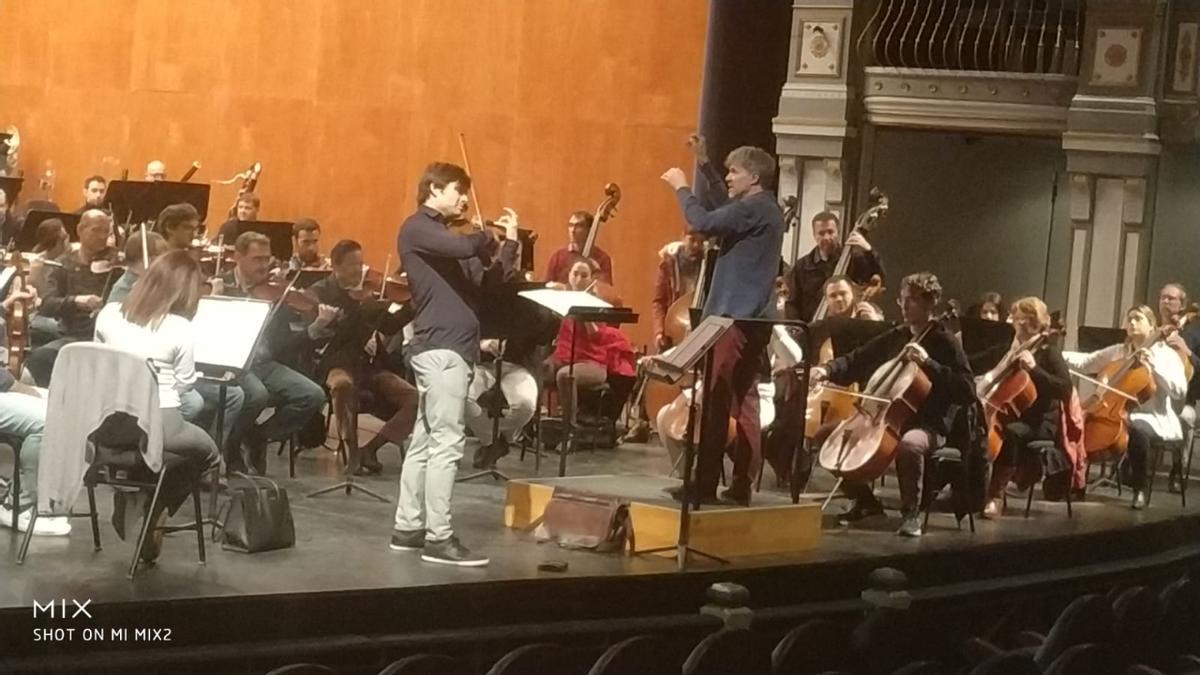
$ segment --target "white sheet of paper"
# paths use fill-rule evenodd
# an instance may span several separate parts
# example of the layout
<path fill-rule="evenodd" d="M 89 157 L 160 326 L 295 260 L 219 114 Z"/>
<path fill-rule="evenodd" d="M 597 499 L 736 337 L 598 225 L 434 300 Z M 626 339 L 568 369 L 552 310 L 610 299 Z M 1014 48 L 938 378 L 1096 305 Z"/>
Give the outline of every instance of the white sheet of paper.
<path fill-rule="evenodd" d="M 259 300 L 201 297 L 193 323 L 195 343 L 194 359 L 197 364 L 241 369 L 246 366 L 264 322 L 271 311 L 271 303 Z"/>
<path fill-rule="evenodd" d="M 612 308 L 611 304 L 587 292 L 549 289 L 531 289 L 533 290 L 519 291 L 519 295 L 547 308 L 561 316 L 565 316 L 572 307 L 602 308 Z"/>
<path fill-rule="evenodd" d="M 13 277 L 15 273 L 16 269 L 14 266 L 9 266 L 0 271 L 0 289 L 6 288 Z"/>

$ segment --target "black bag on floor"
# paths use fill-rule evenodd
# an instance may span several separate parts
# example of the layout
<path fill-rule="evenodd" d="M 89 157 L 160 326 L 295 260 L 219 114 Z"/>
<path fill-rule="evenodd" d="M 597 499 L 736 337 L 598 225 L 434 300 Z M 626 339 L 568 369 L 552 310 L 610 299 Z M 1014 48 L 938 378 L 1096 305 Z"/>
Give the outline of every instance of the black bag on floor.
<path fill-rule="evenodd" d="M 270 479 L 238 473 L 234 475 L 246 480 L 247 486 L 229 487 L 230 498 L 223 518 L 219 517 L 222 548 L 226 550 L 249 553 L 261 552 L 293 547 L 295 543 L 295 531 L 287 492 Z"/>

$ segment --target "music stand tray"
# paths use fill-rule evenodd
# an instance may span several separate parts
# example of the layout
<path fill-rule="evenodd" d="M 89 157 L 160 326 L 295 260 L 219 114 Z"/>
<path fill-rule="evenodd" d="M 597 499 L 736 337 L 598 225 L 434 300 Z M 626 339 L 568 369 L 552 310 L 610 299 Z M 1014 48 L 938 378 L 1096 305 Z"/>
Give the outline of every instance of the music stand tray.
<path fill-rule="evenodd" d="M 289 261 L 293 254 L 292 232 L 293 222 L 273 221 L 238 221 L 236 226 L 236 231 L 238 236 L 246 232 L 255 232 L 265 235 L 270 241 L 271 254 L 278 260 L 283 261 Z"/>
<path fill-rule="evenodd" d="M 81 215 L 77 214 L 39 210 L 31 210 L 27 214 L 21 230 L 17 233 L 15 243 L 18 250 L 25 252 L 31 252 L 37 244 L 37 230 L 41 223 L 51 219 L 57 219 L 61 221 L 69 237 L 69 242 L 79 242 L 77 230 Z"/>

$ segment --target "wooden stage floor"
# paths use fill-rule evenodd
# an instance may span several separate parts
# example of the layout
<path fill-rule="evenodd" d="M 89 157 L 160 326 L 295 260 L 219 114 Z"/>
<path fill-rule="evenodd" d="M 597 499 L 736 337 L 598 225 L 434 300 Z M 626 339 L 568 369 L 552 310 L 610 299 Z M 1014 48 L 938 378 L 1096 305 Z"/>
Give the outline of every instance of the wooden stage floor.
<path fill-rule="evenodd" d="M 236 641 L 239 623 L 260 625 L 257 638 L 285 640 L 342 629 L 368 631 L 356 623 L 370 615 L 370 632 L 399 634 L 407 631 L 466 629 L 502 618 L 515 623 L 569 618 L 575 620 L 694 613 L 708 584 L 722 579 L 747 584 L 757 606 L 856 600 L 869 570 L 888 564 L 906 570 L 915 587 L 985 581 L 1001 576 L 1036 575 L 1102 564 L 1138 564 L 1139 555 L 1196 560 L 1200 543 L 1200 508 L 1181 509 L 1178 496 L 1159 490 L 1150 509 L 1136 513 L 1107 489 L 1075 505 L 1075 518 L 1067 519 L 1064 504 L 1035 502 L 1031 519 L 1022 519 L 1023 498 L 1010 498 L 1010 516 L 992 521 L 977 521 L 977 532 L 958 531 L 950 514 L 934 513 L 926 536 L 916 541 L 895 536 L 898 514 L 848 530 L 828 515 L 820 547 L 805 553 L 738 558 L 726 567 L 698 560 L 686 573 L 677 573 L 674 560 L 564 550 L 503 527 L 504 484 L 485 479 L 456 486 L 453 523 L 465 544 L 492 557 L 488 568 L 462 569 L 424 563 L 414 554 L 388 550 L 398 483 L 398 451 L 390 446 L 381 453 L 385 474 L 361 483 L 389 497 L 389 503 L 339 492 L 311 499 L 303 495 L 339 480 L 334 454 L 321 449 L 307 451 L 297 462 L 298 479 L 280 479 L 290 494 L 297 535 L 294 549 L 251 555 L 231 553 L 209 544 L 207 566 L 197 565 L 194 535 L 180 532 L 167 536 L 161 560 L 129 582 L 125 576 L 133 544 L 119 541 L 107 520 L 112 500 L 100 491 L 102 552 L 93 553 L 87 519 L 77 519 L 68 538 L 36 538 L 24 567 L 14 564 L 18 536 L 0 533 L 0 641 L 7 656 L 44 657 L 51 648 L 31 642 L 31 605 L 53 599 L 89 599 L 112 623 L 150 621 L 173 626 L 176 645 Z M 570 458 L 568 474 L 666 474 L 666 452 L 655 445 L 628 445 L 616 451 L 584 451 Z M 533 457 L 519 463 L 515 453 L 499 463 L 513 477 L 533 477 Z M 569 563 L 565 573 L 538 572 L 538 563 L 550 559 Z M 271 454 L 271 477 L 286 476 L 286 460 Z M 557 465 L 557 454 L 543 457 L 541 476 L 550 476 Z M 783 492 L 765 488 L 759 502 L 784 501 Z M 456 601 L 458 610 L 441 616 L 435 606 Z M 829 476 L 816 476 L 812 489 L 830 488 Z M 884 502 L 894 506 L 894 479 L 889 479 Z M 431 610 L 418 617 L 402 609 L 414 605 Z M 829 514 L 843 510 L 844 500 L 834 499 Z M 68 653 L 86 645 L 58 645 Z"/>

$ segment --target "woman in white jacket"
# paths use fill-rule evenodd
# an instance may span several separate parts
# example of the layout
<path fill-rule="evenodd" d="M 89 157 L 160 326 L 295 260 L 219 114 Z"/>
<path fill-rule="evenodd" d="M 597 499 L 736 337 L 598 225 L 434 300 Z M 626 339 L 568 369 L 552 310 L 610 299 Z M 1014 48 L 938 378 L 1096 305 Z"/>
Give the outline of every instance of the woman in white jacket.
<path fill-rule="evenodd" d="M 1160 340 L 1146 346 L 1157 325 L 1156 313 L 1148 306 L 1136 306 L 1126 312 L 1126 341 L 1092 353 L 1064 352 L 1063 357 L 1071 368 L 1084 373 L 1095 374 L 1114 362 L 1122 360 L 1132 355 L 1150 370 L 1155 380 L 1156 388 L 1154 396 L 1130 412 L 1128 453 L 1135 495 L 1132 505 L 1135 510 L 1145 507 L 1145 488 L 1148 475 L 1150 448 L 1156 443 L 1182 440 L 1182 428 L 1174 406 L 1185 396 L 1187 384 L 1183 364 L 1177 353 Z"/>

